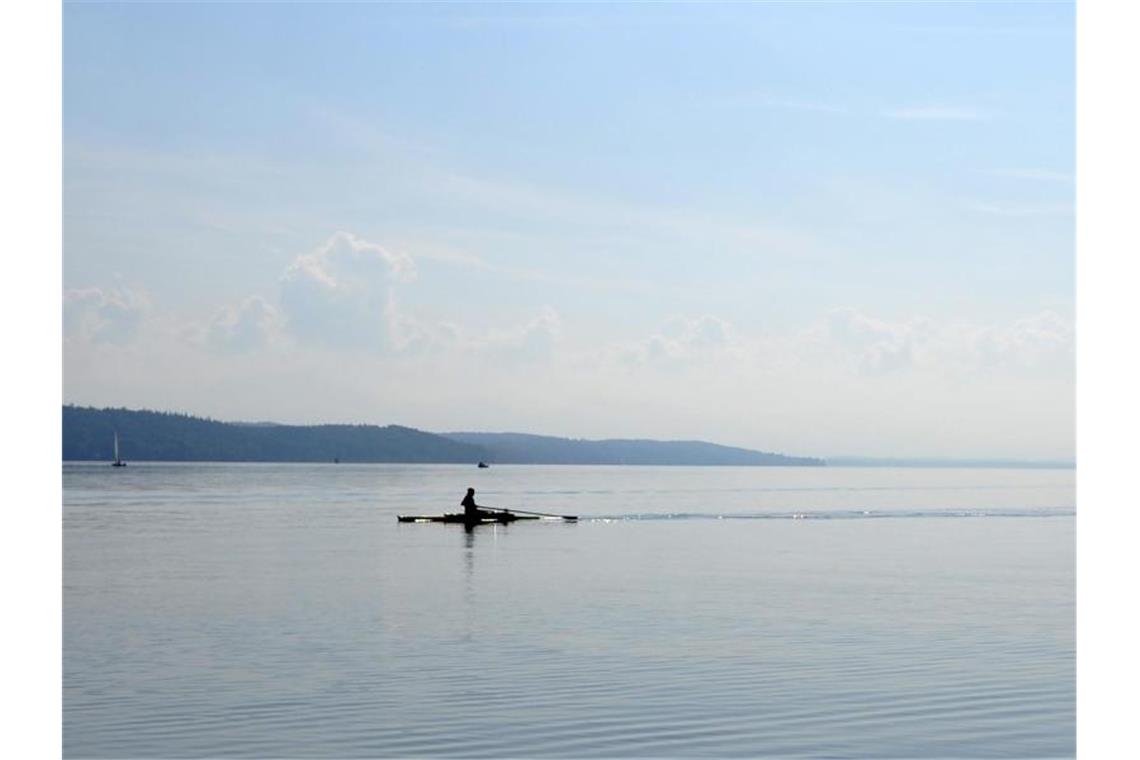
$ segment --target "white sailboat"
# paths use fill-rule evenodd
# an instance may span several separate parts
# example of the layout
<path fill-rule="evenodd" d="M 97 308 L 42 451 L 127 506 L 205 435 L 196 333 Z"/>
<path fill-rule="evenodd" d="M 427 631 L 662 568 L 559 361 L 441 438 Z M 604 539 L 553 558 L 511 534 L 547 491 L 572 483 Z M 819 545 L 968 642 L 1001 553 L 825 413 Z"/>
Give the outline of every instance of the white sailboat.
<path fill-rule="evenodd" d="M 117 432 L 116 430 L 114 433 L 114 461 L 112 462 L 112 466 L 117 467 L 125 467 L 127 463 L 121 460 L 119 452 L 119 442 Z"/>

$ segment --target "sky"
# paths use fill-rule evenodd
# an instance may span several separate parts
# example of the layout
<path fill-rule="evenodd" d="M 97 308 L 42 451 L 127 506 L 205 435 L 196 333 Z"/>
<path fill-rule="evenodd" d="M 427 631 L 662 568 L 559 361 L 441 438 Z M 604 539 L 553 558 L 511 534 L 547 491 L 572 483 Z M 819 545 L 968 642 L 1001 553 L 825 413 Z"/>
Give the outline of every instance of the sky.
<path fill-rule="evenodd" d="M 1074 8 L 1070 3 L 628 4 L 68 4 L 63 11 L 63 402 L 178 411 L 225 420 L 402 424 L 426 430 L 514 431 L 587 438 L 699 439 L 794 455 L 1070 459 L 1074 456 Z"/>

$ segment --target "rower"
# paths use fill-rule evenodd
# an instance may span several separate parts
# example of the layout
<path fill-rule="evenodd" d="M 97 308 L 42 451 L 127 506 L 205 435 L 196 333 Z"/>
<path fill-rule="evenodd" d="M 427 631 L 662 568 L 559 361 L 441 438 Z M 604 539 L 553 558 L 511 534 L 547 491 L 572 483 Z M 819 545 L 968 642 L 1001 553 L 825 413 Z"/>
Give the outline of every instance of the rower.
<path fill-rule="evenodd" d="M 476 504 L 474 499 L 475 491 L 473 488 L 468 488 L 465 498 L 460 502 L 464 509 L 464 514 L 466 519 L 470 521 L 476 521 L 482 518 L 495 518 L 499 516 L 495 513 L 484 511 Z"/>

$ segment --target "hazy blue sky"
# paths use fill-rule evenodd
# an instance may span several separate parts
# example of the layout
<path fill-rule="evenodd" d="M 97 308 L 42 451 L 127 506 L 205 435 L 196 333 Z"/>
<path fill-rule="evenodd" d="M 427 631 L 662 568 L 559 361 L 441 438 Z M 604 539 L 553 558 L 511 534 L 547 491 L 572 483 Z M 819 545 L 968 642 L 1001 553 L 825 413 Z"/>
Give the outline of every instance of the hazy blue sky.
<path fill-rule="evenodd" d="M 506 430 L 586 437 L 694 438 L 800 454 L 1068 457 L 1073 456 L 1074 19 L 1071 3 L 773 4 L 744 5 L 67 4 L 64 13 L 64 399 L 73 403 L 157 408 L 240 420 L 393 422 L 431 430 Z"/>

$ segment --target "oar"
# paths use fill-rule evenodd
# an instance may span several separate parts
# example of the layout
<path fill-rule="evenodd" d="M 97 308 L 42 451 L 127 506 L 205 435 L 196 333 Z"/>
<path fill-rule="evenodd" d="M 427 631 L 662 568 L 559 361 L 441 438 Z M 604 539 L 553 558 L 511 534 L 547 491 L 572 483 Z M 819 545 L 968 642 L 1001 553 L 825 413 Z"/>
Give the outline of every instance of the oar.
<path fill-rule="evenodd" d="M 529 511 L 518 509 L 504 509 L 500 508 L 482 507 L 486 509 L 499 512 L 507 512 L 532 515 L 552 517 L 557 517 L 567 521 L 577 521 L 579 517 L 570 515 L 562 515 L 549 513 Z"/>

